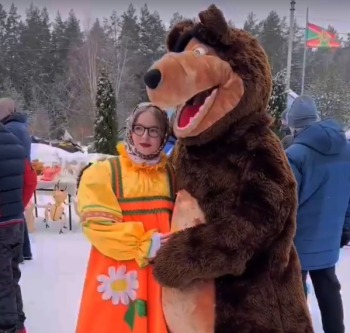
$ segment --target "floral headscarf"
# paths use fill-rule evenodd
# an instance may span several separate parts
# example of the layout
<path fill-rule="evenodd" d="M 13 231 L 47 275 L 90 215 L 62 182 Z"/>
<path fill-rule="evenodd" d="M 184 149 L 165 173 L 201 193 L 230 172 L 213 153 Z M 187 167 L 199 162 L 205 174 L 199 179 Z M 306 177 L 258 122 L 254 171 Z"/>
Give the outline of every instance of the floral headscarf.
<path fill-rule="evenodd" d="M 151 162 L 154 161 L 159 161 L 160 155 L 167 142 L 169 135 L 170 131 L 169 120 L 167 114 L 162 110 L 158 107 L 148 102 L 142 102 L 135 107 L 131 114 L 127 119 L 126 124 L 125 143 L 126 149 L 129 155 L 136 157 L 142 160 Z M 163 118 L 165 130 L 163 140 L 160 146 L 157 151 L 153 154 L 149 155 L 145 155 L 139 152 L 136 148 L 132 138 L 132 134 L 133 126 L 135 122 L 136 111 L 142 108 L 151 108 L 151 107 L 158 111 Z"/>

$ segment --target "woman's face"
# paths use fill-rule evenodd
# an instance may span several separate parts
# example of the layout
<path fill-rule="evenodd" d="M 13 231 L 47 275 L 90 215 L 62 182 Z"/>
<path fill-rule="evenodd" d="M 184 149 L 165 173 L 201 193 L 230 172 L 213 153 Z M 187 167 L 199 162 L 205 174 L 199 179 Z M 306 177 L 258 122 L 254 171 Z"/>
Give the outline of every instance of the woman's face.
<path fill-rule="evenodd" d="M 163 134 L 161 132 L 160 125 L 157 120 L 157 119 L 152 111 L 148 110 L 141 113 L 137 118 L 134 123 L 132 130 L 132 138 L 135 146 L 138 152 L 144 155 L 150 155 L 156 153 L 160 146 L 163 138 L 162 139 Z"/>

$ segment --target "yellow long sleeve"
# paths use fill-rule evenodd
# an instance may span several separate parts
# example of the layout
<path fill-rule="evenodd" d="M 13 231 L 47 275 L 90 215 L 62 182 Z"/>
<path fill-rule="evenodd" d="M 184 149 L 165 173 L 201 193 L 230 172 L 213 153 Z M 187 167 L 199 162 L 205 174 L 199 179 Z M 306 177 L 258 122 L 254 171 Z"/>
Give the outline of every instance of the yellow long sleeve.
<path fill-rule="evenodd" d="M 81 179 L 77 196 L 78 200 L 78 211 L 82 219 L 84 233 L 95 248 L 104 255 L 118 261 L 131 260 L 135 260 L 141 267 L 147 265 L 148 261 L 147 258 L 152 242 L 151 238 L 156 230 L 145 231 L 142 222 L 131 222 L 123 221 L 121 209 L 112 187 L 112 176 L 109 161 L 97 162 L 85 170 Z"/>

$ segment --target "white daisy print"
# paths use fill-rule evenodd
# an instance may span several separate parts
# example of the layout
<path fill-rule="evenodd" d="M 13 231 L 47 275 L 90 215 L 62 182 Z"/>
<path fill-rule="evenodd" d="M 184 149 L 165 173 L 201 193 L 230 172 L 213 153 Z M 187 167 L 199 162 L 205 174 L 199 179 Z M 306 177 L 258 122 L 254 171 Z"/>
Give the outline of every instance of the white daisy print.
<path fill-rule="evenodd" d="M 97 291 L 102 294 L 102 299 L 106 301 L 110 299 L 115 306 L 121 303 L 124 305 L 128 305 L 130 301 L 135 301 L 137 296 L 136 292 L 139 287 L 139 283 L 137 273 L 135 270 L 126 272 L 126 265 L 122 265 L 117 268 L 111 265 L 108 269 L 108 275 L 99 275 L 97 279 L 101 284 L 98 286 Z"/>

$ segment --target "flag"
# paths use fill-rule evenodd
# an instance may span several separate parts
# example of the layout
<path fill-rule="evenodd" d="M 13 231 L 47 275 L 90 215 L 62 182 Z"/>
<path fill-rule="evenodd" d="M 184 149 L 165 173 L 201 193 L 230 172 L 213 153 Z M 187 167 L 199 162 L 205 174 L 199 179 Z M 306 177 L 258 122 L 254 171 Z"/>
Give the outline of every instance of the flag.
<path fill-rule="evenodd" d="M 308 23 L 306 35 L 306 46 L 310 48 L 340 48 L 341 44 L 334 33 L 329 32 L 323 28 L 319 26 L 309 23 Z"/>

